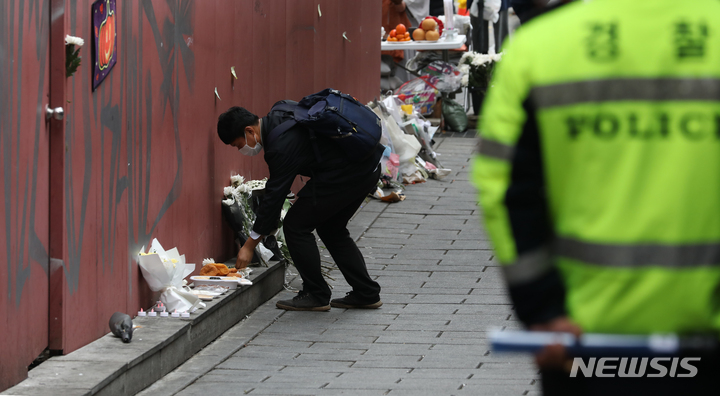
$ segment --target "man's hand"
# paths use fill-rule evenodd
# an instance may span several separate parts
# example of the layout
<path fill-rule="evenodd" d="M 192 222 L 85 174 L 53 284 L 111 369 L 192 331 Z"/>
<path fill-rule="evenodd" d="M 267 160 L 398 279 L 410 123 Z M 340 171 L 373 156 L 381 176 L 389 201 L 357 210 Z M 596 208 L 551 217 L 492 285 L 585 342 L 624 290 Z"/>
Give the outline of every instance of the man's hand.
<path fill-rule="evenodd" d="M 535 355 L 536 363 L 541 369 L 548 370 L 564 370 L 569 372 L 572 362 L 572 358 L 567 355 L 564 346 L 558 344 L 547 346 Z M 578 337 L 582 334 L 582 329 L 568 318 L 563 316 L 542 324 L 537 324 L 530 327 L 530 330 L 535 331 L 560 332 L 570 333 Z"/>
<path fill-rule="evenodd" d="M 257 239 L 248 238 L 238 253 L 235 268 L 239 270 L 246 268 L 251 262 L 253 258 L 254 252 L 256 247 L 262 239 L 262 236 Z"/>
<path fill-rule="evenodd" d="M 246 268 L 251 262 L 253 258 L 254 250 L 245 248 L 249 245 L 246 243 L 239 251 L 237 257 L 235 268 L 239 270 Z"/>

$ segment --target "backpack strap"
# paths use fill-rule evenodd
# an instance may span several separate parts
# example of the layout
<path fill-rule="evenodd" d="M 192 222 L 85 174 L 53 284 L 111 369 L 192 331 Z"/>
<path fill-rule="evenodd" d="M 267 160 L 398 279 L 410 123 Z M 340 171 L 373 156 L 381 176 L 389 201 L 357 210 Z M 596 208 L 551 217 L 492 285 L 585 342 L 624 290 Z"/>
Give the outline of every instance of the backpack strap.
<path fill-rule="evenodd" d="M 293 127 L 297 122 L 294 117 L 290 119 L 281 123 L 270 131 L 267 138 L 267 142 L 266 146 L 289 129 Z M 294 114 L 296 107 L 296 105 L 285 103 L 275 104 L 271 110 L 272 111 L 280 111 L 289 112 Z"/>
<path fill-rule="evenodd" d="M 267 137 L 268 141 L 266 146 L 269 146 L 271 142 L 281 135 L 289 129 L 296 125 L 298 123 L 294 119 L 290 119 L 283 122 L 271 130 Z"/>
<path fill-rule="evenodd" d="M 293 117 L 279 124 L 269 132 L 267 139 L 266 148 L 278 137 L 297 124 L 298 124 L 294 116 Z M 319 151 L 316 140 L 316 136 L 313 130 L 306 127 L 318 162 L 322 162 L 322 158 Z M 298 110 L 298 106 L 286 103 L 281 103 L 274 106 L 272 110 L 276 110 L 290 112 L 294 114 Z"/>

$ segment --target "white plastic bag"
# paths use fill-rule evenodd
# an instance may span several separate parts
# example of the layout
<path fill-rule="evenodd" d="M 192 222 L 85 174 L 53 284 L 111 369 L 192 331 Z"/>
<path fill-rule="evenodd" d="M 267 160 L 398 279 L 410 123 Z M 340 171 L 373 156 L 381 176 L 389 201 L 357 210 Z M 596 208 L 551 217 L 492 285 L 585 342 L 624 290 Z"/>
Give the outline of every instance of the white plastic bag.
<path fill-rule="evenodd" d="M 399 167 L 401 173 L 413 173 L 415 168 L 414 161 L 421 148 L 421 144 L 414 135 L 405 134 L 391 115 L 385 115 L 380 107 L 373 110 L 381 119 L 385 123 L 396 153 L 399 157 L 400 166 Z M 392 97 L 385 100 L 393 99 Z"/>
<path fill-rule="evenodd" d="M 144 277 L 152 291 L 161 292 L 160 299 L 170 312 L 176 311 L 181 312 L 192 312 L 201 307 L 205 307 L 198 297 L 191 292 L 184 279 L 195 270 L 195 264 L 186 264 L 184 255 L 179 254 L 177 248 L 165 251 L 157 240 L 153 239 L 151 246 L 146 254 L 144 245 L 138 256 L 137 260 Z"/>
<path fill-rule="evenodd" d="M 485 0 L 483 8 L 483 19 L 490 21 L 496 24 L 499 19 L 499 14 L 502 2 L 501 0 Z"/>

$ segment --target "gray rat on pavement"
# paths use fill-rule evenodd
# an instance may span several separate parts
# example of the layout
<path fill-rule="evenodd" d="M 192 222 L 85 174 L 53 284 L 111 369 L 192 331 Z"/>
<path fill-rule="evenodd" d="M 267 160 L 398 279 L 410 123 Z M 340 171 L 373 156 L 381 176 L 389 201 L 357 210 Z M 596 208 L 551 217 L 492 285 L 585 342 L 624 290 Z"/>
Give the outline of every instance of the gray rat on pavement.
<path fill-rule="evenodd" d="M 133 330 L 133 325 L 132 320 L 130 316 L 124 313 L 120 312 L 115 312 L 111 317 L 109 322 L 109 326 L 112 333 L 116 336 L 121 338 L 124 343 L 128 343 L 131 341 Z"/>

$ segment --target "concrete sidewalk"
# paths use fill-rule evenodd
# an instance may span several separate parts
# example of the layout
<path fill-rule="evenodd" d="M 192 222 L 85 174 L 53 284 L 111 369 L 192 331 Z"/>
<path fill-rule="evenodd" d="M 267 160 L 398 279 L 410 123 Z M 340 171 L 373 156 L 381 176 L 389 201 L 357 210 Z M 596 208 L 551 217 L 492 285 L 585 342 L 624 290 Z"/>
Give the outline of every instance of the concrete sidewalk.
<path fill-rule="evenodd" d="M 445 179 L 407 187 L 407 201 L 391 204 L 371 200 L 351 222 L 351 230 L 366 258 L 371 275 L 381 284 L 383 305 L 379 310 L 347 310 L 334 308 L 328 312 L 288 312 L 274 308 L 275 301 L 293 297 L 292 292 L 283 292 L 256 310 L 191 359 L 139 395 L 178 395 L 185 396 L 227 394 L 276 395 L 532 395 L 539 394 L 539 375 L 529 356 L 495 355 L 488 350 L 487 331 L 490 327 L 521 328 L 512 312 L 493 253 L 480 224 L 475 190 L 468 182 L 469 162 L 476 140 L 466 138 L 436 138 L 436 148 L 444 165 L 454 171 Z M 340 297 L 350 290 L 337 269 L 331 272 L 334 297 Z"/>

